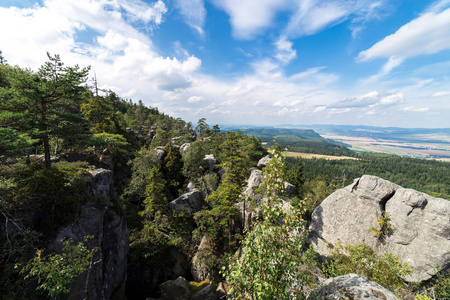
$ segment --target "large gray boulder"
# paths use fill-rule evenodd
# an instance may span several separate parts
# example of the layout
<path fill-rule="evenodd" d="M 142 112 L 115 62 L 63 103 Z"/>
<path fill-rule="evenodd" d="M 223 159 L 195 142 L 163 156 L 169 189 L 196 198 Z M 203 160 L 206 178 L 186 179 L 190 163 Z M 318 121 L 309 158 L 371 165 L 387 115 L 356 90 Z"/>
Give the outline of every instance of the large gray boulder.
<path fill-rule="evenodd" d="M 247 186 L 244 192 L 244 196 L 249 198 L 253 200 L 256 195 L 254 193 L 254 188 L 259 187 L 262 182 L 262 171 L 255 168 L 251 168 L 253 169 L 250 169 L 250 175 L 247 181 Z M 261 197 L 257 198 L 260 200 Z"/>
<path fill-rule="evenodd" d="M 189 290 L 188 285 L 189 285 L 188 281 L 184 278 L 179 276 L 176 280 L 172 280 L 165 282 L 164 283 L 160 285 L 161 297 L 162 300 L 188 300 L 189 298 Z"/>
<path fill-rule="evenodd" d="M 410 189 L 405 189 L 390 182 L 374 176 L 364 175 L 352 184 L 335 192 L 325 199 L 320 206 L 315 209 L 312 215 L 311 230 L 309 241 L 320 255 L 329 256 L 331 247 L 340 242 L 344 245 L 348 244 L 365 243 L 379 254 L 389 252 L 397 256 L 404 262 L 408 263 L 414 271 L 406 280 L 412 282 L 420 282 L 430 279 L 436 272 L 436 266 L 442 269 L 447 269 L 450 264 L 450 201 L 433 197 Z M 384 210 L 394 231 L 381 238 L 376 238 L 370 231 L 371 226 L 376 226 Z"/>
<path fill-rule="evenodd" d="M 269 155 L 267 155 L 265 156 L 258 161 L 257 166 L 258 168 L 262 170 L 268 163 L 271 159 Z"/>
<path fill-rule="evenodd" d="M 214 156 L 213 154 L 207 154 L 209 155 L 205 155 L 204 160 L 206 161 L 208 168 L 210 171 L 214 170 L 214 169 L 216 165 L 217 161 Z"/>
<path fill-rule="evenodd" d="M 199 191 L 195 190 L 184 194 L 176 199 L 172 201 L 168 204 L 169 209 L 173 211 L 179 212 L 183 211 L 188 217 L 192 217 L 194 213 L 200 211 L 206 203 L 205 203 L 203 194 Z"/>
<path fill-rule="evenodd" d="M 191 144 L 189 143 L 185 143 L 181 145 L 179 149 L 180 156 L 181 155 L 183 155 L 189 148 Z"/>
<path fill-rule="evenodd" d="M 390 291 L 373 281 L 368 280 L 367 278 L 356 274 L 347 274 L 345 275 L 328 279 L 323 282 L 313 290 L 311 292 L 307 298 L 309 300 L 348 300 L 352 299 L 383 300 L 397 300 L 398 298 Z"/>
<path fill-rule="evenodd" d="M 108 197 L 115 196 L 116 192 L 114 186 L 114 179 L 113 172 L 110 170 L 100 168 L 98 169 L 90 170 L 89 173 L 85 179 L 88 192 L 91 196 L 104 196 Z"/>

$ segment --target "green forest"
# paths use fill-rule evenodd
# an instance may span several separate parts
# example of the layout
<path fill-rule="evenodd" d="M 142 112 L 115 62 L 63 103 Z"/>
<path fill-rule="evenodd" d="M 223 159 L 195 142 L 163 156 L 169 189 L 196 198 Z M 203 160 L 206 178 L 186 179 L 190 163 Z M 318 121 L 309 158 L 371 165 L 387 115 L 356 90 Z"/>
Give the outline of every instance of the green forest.
<path fill-rule="evenodd" d="M 354 154 L 343 146 L 323 139 L 312 131 L 292 137 L 280 132 L 275 141 L 267 134 L 261 137 L 255 132 L 222 132 L 218 125 L 209 125 L 203 117 L 195 125 L 164 114 L 155 107 L 146 107 L 143 102 L 124 99 L 112 91 L 100 91 L 95 80 L 93 86 L 88 85 L 89 68 L 65 66 L 58 55 L 48 55 L 48 61 L 37 71 L 0 63 L 0 299 L 63 299 L 70 291 L 68 285 L 90 267 L 98 249 L 89 249 L 86 242 L 64 241 L 63 253 L 49 253 L 44 250 L 60 228 L 73 223 L 85 203 L 93 203 L 99 208 L 108 207 L 125 218 L 129 234 L 128 279 L 124 289 L 115 291 L 111 299 L 140 299 L 161 297 L 160 285 L 170 279 L 177 279 L 173 270 L 176 265 L 188 274 L 187 258 L 177 262 L 177 257 L 192 258 L 200 243 L 207 237 L 209 246 L 199 259 L 213 283 L 226 282 L 232 286 L 227 291 L 237 299 L 305 299 L 308 290 L 317 285 L 314 274 L 329 277 L 345 274 L 362 255 L 378 266 L 384 286 L 397 292 L 413 295 L 423 288 L 434 286 L 437 294 L 448 296 L 449 279 L 447 275 L 423 287 L 407 286 L 400 277 L 408 268 L 396 262 L 392 263 L 361 246 L 355 250 L 355 256 L 344 259 L 338 248 L 329 264 L 321 264 L 312 248 L 307 246 L 305 228 L 312 212 L 325 197 L 341 186 L 364 174 L 376 175 L 408 188 L 413 188 L 450 199 L 450 164 L 384 155 Z M 113 171 L 116 194 L 105 197 L 96 197 L 89 194 L 85 179 L 90 170 L 101 168 Z M 251 171 L 268 152 L 263 142 L 272 148 L 272 159 L 265 168 L 261 186 L 251 195 L 263 195 L 266 200 L 256 197 L 244 197 L 242 192 Z M 193 215 L 171 208 L 172 201 L 192 190 L 192 186 L 204 196 L 204 204 Z M 297 160 L 283 157 L 281 150 L 288 147 L 292 151 L 356 156 L 358 161 Z M 296 187 L 291 199 L 284 194 L 285 179 Z M 254 213 L 255 219 L 252 226 L 246 228 L 245 213 Z M 192 295 L 201 284 L 188 276 Z M 292 208 L 288 211 L 281 209 L 287 202 Z M 291 288 L 295 282 L 301 282 L 303 287 Z M 28 220 L 22 219 L 29 214 L 35 217 Z M 369 271 L 357 270 L 370 277 Z M 239 206 L 244 207 L 244 221 Z"/>

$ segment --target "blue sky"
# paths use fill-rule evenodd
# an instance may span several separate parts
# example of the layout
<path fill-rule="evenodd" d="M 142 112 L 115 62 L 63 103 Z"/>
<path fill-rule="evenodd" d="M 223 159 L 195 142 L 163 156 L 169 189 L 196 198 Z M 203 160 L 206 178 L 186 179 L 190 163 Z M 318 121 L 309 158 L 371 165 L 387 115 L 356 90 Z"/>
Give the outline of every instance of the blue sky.
<path fill-rule="evenodd" d="M 60 54 L 66 65 L 90 65 L 102 88 L 113 90 L 123 97 L 143 102 L 173 116 L 194 122 L 204 116 L 210 124 L 249 124 L 256 125 L 299 124 L 340 124 L 409 127 L 450 127 L 450 0 L 431 1 L 417 0 L 189 0 L 1 0 L 0 5 L 0 48 L 9 64 L 36 69 L 45 62 L 47 52 Z"/>

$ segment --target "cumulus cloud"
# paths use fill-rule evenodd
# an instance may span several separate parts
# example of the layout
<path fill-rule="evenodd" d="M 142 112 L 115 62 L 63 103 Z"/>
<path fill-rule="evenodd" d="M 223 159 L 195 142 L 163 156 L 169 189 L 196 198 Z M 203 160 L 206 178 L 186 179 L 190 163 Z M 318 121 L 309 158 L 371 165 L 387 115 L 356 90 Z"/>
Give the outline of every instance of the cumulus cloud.
<path fill-rule="evenodd" d="M 281 62 L 285 64 L 289 63 L 291 61 L 296 58 L 297 54 L 296 50 L 293 49 L 293 43 L 290 41 L 285 37 L 280 37 L 280 38 L 275 44 L 275 45 L 277 49 L 276 58 Z"/>
<path fill-rule="evenodd" d="M 3 53 L 10 63 L 36 68 L 46 60 L 46 52 L 58 53 L 66 64 L 91 65 L 93 70 L 97 72 L 100 84 L 119 92 L 126 97 L 149 95 L 162 96 L 169 92 L 187 88 L 192 85 L 192 75 L 201 65 L 201 60 L 194 56 L 187 54 L 181 59 L 160 56 L 147 35 L 137 30 L 132 23 L 136 21 L 143 22 L 151 27 L 160 24 L 167 9 L 161 0 L 150 3 L 138 0 L 113 1 L 105 0 L 45 0 L 42 6 L 22 9 L 13 7 L 0 9 L 0 27 L 10 29 L 0 31 Z M 80 40 L 79 36 L 90 35 L 91 41 Z"/>
<path fill-rule="evenodd" d="M 250 39 L 259 34 L 272 25 L 275 15 L 280 11 L 286 8 L 289 1 L 287 0 L 244 0 L 246 1 L 238 0 L 213 0 L 214 4 L 221 9 L 223 9 L 230 17 L 230 22 L 233 30 L 233 34 L 236 38 L 243 39 Z"/>
<path fill-rule="evenodd" d="M 183 17 L 185 23 L 192 27 L 194 29 L 202 36 L 204 35 L 204 27 L 206 15 L 206 10 L 204 4 L 204 0 L 176 0 L 176 5 L 180 13 Z"/>
<path fill-rule="evenodd" d="M 358 111 L 363 112 L 370 115 L 378 109 L 383 109 L 386 107 L 393 106 L 404 102 L 405 100 L 404 94 L 401 92 L 394 93 L 373 91 L 357 97 L 351 98 L 347 98 L 332 104 L 326 107 L 327 111 L 332 114 L 345 113 L 352 111 Z M 319 111 L 325 110 L 325 108 L 321 107 Z"/>

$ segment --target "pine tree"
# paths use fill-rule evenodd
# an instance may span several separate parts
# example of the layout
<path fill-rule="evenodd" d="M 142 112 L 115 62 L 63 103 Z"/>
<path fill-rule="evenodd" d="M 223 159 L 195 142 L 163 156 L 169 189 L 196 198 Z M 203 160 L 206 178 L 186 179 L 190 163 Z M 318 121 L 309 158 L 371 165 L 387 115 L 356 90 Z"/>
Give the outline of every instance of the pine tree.
<path fill-rule="evenodd" d="M 85 81 L 89 68 L 81 69 L 77 66 L 66 68 L 58 55 L 52 56 L 48 54 L 49 61 L 40 68 L 38 72 L 34 72 L 16 67 L 12 69 L 7 79 L 9 84 L 0 88 L 0 127 L 13 129 L 17 134 L 39 140 L 43 144 L 46 169 L 51 169 L 50 150 L 50 137 L 63 137 L 74 141 L 81 138 L 85 138 L 88 131 L 88 127 L 86 121 L 79 112 L 79 105 L 82 99 L 82 92 L 86 90 L 82 85 Z"/>

